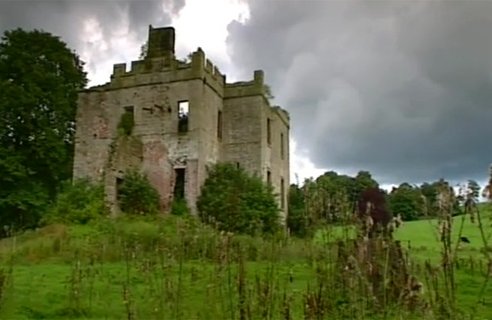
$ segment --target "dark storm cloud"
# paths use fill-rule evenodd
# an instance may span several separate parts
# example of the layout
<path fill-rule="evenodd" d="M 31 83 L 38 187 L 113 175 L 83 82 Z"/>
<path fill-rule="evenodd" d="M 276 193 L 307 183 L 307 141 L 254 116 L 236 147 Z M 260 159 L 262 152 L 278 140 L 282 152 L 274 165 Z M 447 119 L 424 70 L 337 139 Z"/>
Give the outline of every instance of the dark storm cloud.
<path fill-rule="evenodd" d="M 455 181 L 471 178 L 484 181 L 492 155 L 492 2 L 482 1 L 394 1 L 390 2 L 372 1 L 356 2 L 338 1 L 250 1 L 250 20 L 243 24 L 235 22 L 229 26 L 228 46 L 234 62 L 245 69 L 263 68 L 278 103 L 285 107 L 291 114 L 293 136 L 318 167 L 350 172 L 362 169 L 370 170 L 382 183 L 417 182 L 443 177 Z"/>
<path fill-rule="evenodd" d="M 184 5 L 184 0 L 120 0 L 116 1 L 106 0 L 0 0 L 0 33 L 10 29 L 20 27 L 24 29 L 42 29 L 59 36 L 80 53 L 84 49 L 89 48 L 90 54 L 86 58 L 89 70 L 96 67 L 96 59 L 101 60 L 118 54 L 117 49 L 113 48 L 112 39 L 127 24 L 129 32 L 143 43 L 145 39 L 149 23 L 155 26 L 168 25 L 171 20 L 171 15 L 177 13 Z M 97 46 L 83 38 L 85 22 L 89 19 L 96 21 L 102 34 L 102 39 L 97 40 L 105 44 L 93 49 L 89 46 Z"/>
<path fill-rule="evenodd" d="M 127 13 L 131 28 L 140 32 L 145 31 L 149 23 L 169 23 L 171 14 L 177 13 L 184 5 L 185 0 L 60 0 L 1 0 L 0 5 L 0 30 L 18 27 L 29 29 L 40 28 L 60 34 L 66 34 L 67 39 L 77 39 L 77 31 L 81 29 L 82 22 L 88 18 L 96 18 L 108 33 L 121 22 L 122 14 Z M 162 11 L 164 6 L 168 12 Z"/>

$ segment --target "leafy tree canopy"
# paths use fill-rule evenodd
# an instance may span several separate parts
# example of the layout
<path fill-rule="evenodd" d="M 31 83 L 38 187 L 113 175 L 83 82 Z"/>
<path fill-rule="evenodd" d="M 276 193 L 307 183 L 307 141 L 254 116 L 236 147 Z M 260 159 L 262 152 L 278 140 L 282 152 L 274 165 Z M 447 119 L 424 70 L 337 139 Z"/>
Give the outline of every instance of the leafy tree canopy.
<path fill-rule="evenodd" d="M 2 187 L 0 193 L 0 224 L 18 227 L 26 227 L 35 225 L 43 208 L 49 200 L 54 199 L 61 182 L 71 176 L 73 152 L 73 139 L 75 122 L 77 91 L 86 85 L 86 76 L 79 58 L 66 44 L 57 37 L 42 31 L 26 31 L 17 29 L 5 32 L 0 42 L 0 183 Z"/>
<path fill-rule="evenodd" d="M 394 215 L 401 215 L 402 219 L 407 221 L 411 220 L 415 220 L 423 216 L 426 210 L 426 204 L 424 196 L 422 194 L 420 189 L 411 185 L 407 183 L 402 183 L 399 187 L 393 189 L 389 196 L 389 205 L 391 210 Z"/>
<path fill-rule="evenodd" d="M 292 184 L 289 189 L 288 200 L 289 198 L 289 211 L 287 219 L 287 225 L 291 233 L 298 236 L 302 237 L 308 235 L 311 222 L 307 213 L 306 214 L 305 205 L 304 192 L 300 187 L 295 184 Z"/>
<path fill-rule="evenodd" d="M 208 177 L 203 186 L 197 204 L 200 217 L 204 222 L 214 224 L 223 230 L 241 233 L 251 234 L 262 233 L 272 233 L 279 229 L 279 209 L 271 187 L 263 183 L 261 179 L 257 177 L 248 175 L 242 168 L 238 168 L 231 164 L 217 164 L 211 170 Z"/>
<path fill-rule="evenodd" d="M 366 171 L 359 171 L 355 177 L 354 197 L 355 199 L 359 199 L 361 195 L 365 190 L 373 188 L 379 189 L 379 183 L 374 179 L 373 178 L 370 172 Z"/>

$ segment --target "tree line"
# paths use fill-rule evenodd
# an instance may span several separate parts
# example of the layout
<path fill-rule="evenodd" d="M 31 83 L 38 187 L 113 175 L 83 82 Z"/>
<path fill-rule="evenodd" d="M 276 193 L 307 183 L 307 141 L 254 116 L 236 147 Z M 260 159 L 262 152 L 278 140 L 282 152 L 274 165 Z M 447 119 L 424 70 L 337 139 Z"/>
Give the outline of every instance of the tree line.
<path fill-rule="evenodd" d="M 352 223 L 357 209 L 357 203 L 365 189 L 379 188 L 384 195 L 388 211 L 394 216 L 398 215 L 405 221 L 434 218 L 439 214 L 439 196 L 444 190 L 450 195 L 454 214 L 458 215 L 463 213 L 463 204 L 467 197 L 472 197 L 474 202 L 478 202 L 480 194 L 480 187 L 476 181 L 469 180 L 462 190 L 457 192 L 449 182 L 443 179 L 432 182 L 425 182 L 419 185 L 404 182 L 388 191 L 382 190 L 379 184 L 368 171 L 360 171 L 354 176 L 344 175 L 331 170 L 316 178 L 306 179 L 302 185 L 298 183 L 291 185 L 289 191 L 289 206 L 288 227 L 293 234 L 304 235 L 324 224 L 343 224 Z"/>

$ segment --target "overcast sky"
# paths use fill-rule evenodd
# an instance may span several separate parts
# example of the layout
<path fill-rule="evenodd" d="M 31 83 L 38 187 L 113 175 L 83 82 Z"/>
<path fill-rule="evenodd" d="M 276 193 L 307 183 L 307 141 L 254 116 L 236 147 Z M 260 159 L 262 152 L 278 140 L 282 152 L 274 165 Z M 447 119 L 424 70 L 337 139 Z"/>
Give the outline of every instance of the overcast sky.
<path fill-rule="evenodd" d="M 183 56 L 201 46 L 209 57 L 233 80 L 249 80 L 254 69 L 264 69 L 275 98 L 274 102 L 290 111 L 293 144 L 292 175 L 299 174 L 300 179 L 329 170 L 350 174 L 367 169 L 383 184 L 397 184 L 403 181 L 417 183 L 444 178 L 456 182 L 472 179 L 485 182 L 492 156 L 492 1 L 326 1 L 210 0 L 102 1 L 72 0 L 42 1 L 0 1 L 0 31 L 14 27 L 41 28 L 61 36 L 85 61 L 92 85 L 109 81 L 112 64 L 136 59 L 146 36 L 148 25 L 160 26 L 173 25 L 176 29 L 178 56 Z"/>

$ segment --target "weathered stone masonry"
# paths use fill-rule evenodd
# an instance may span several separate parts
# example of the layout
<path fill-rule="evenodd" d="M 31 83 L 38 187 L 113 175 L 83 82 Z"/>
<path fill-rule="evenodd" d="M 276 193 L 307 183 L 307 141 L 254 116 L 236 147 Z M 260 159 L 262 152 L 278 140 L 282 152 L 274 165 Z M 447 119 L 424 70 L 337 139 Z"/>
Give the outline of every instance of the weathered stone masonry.
<path fill-rule="evenodd" d="M 226 77 L 207 59 L 200 47 L 191 56 L 191 61 L 185 62 L 176 59 L 174 53 L 175 32 L 173 28 L 149 28 L 148 50 L 145 59 L 131 62 L 131 70 L 126 71 L 126 64 L 115 64 L 110 83 L 88 89 L 79 93 L 74 166 L 74 177 L 104 182 L 107 202 L 115 215 L 118 211 L 117 200 L 117 186 L 127 169 L 136 168 L 145 173 L 160 195 L 162 210 L 168 210 L 176 192 L 176 184 L 184 183 L 184 196 L 192 212 L 196 212 L 196 201 L 207 175 L 207 167 L 218 162 L 232 162 L 270 182 L 277 193 L 284 218 L 287 213 L 287 192 L 289 184 L 289 114 L 279 107 L 271 107 L 266 96 L 263 70 L 255 71 L 253 80 L 248 82 L 226 83 Z M 124 112 L 133 114 L 134 126 L 130 138 L 118 133 L 118 124 Z"/>

